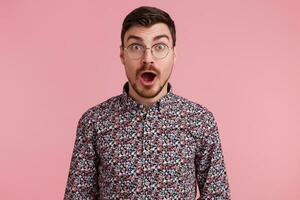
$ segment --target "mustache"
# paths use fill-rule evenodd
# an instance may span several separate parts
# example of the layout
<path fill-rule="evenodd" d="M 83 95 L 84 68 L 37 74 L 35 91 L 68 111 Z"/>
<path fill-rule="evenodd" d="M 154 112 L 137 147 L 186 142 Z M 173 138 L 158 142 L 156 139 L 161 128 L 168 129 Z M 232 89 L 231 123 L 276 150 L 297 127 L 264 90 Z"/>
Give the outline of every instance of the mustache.
<path fill-rule="evenodd" d="M 137 72 L 137 74 L 140 74 L 144 72 L 145 71 L 152 71 L 156 73 L 158 76 L 160 73 L 160 71 L 152 64 L 145 64 L 141 66 L 141 67 Z"/>

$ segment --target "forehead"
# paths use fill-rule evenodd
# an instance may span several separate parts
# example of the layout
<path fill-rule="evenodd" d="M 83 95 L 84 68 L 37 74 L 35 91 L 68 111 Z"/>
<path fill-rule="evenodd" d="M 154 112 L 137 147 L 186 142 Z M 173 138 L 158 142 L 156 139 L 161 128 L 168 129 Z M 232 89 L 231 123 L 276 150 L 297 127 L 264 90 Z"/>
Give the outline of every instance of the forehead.
<path fill-rule="evenodd" d="M 125 34 L 124 39 L 124 41 L 125 45 L 128 41 L 128 37 L 129 38 L 133 38 L 129 36 L 135 36 L 139 37 L 145 42 L 152 42 L 157 36 L 162 35 L 166 35 L 169 39 L 170 44 L 172 41 L 172 39 L 170 31 L 167 25 L 163 23 L 158 23 L 149 27 L 139 26 L 133 26 L 129 28 Z M 163 38 L 168 41 L 168 39 L 164 37 Z M 130 42 L 131 39 L 129 39 Z"/>

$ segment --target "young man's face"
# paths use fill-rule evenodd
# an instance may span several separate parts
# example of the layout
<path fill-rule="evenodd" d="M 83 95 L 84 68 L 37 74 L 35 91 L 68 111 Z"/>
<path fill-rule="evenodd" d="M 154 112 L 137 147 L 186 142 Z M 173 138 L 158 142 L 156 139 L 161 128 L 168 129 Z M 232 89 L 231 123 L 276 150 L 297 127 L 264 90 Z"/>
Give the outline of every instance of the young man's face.
<path fill-rule="evenodd" d="M 139 97 L 147 99 L 156 97 L 161 95 L 167 91 L 167 84 L 170 77 L 175 59 L 175 50 L 173 47 L 173 43 L 172 39 L 171 34 L 167 25 L 163 23 L 158 23 L 149 27 L 137 26 L 133 26 L 125 33 L 124 40 L 124 48 L 132 46 L 131 50 L 135 50 L 141 47 L 151 48 L 153 45 L 157 45 L 152 49 L 158 52 L 166 45 L 169 49 L 168 54 L 164 57 L 160 59 L 153 56 L 150 49 L 146 49 L 144 53 L 140 58 L 132 57 L 132 53 L 130 57 L 130 49 L 126 49 L 120 48 L 120 54 L 121 60 L 125 68 L 126 73 L 129 83 L 129 93 Z M 150 74 L 145 72 L 151 72 Z"/>

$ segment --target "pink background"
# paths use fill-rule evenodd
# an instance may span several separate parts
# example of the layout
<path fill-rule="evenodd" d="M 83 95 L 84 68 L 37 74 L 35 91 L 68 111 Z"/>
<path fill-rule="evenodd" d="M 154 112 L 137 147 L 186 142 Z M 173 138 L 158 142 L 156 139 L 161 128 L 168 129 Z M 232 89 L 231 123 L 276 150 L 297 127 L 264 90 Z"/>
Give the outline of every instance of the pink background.
<path fill-rule="evenodd" d="M 300 96 L 299 92 L 300 80 L 300 3 L 296 0 L 263 0 L 177 1 L 137 1 L 80 1 L 0 0 L 0 89 L 1 93 L 0 116 L 1 123 L 0 130 L 0 198 L 13 200 L 22 199 L 30 200 L 35 199 L 54 200 L 63 198 L 75 136 L 75 132 L 78 120 L 85 110 L 113 96 L 120 94 L 127 77 L 119 59 L 120 31 L 122 21 L 126 14 L 136 7 L 142 5 L 150 5 L 159 7 L 169 12 L 176 22 L 177 30 L 177 59 L 171 80 L 174 93 L 204 105 L 213 112 L 218 122 L 232 194 L 233 200 L 300 200 L 300 127 Z"/>

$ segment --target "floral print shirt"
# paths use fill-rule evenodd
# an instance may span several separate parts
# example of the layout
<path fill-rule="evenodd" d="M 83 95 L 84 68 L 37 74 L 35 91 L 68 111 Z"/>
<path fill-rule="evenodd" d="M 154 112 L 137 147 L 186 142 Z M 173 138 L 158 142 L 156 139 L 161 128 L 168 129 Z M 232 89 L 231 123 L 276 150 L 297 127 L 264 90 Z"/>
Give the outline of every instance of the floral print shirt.
<path fill-rule="evenodd" d="M 87 110 L 81 117 L 78 123 L 75 142 L 64 196 L 65 200 L 77 200 L 136 199 L 146 200 L 155 199 L 178 199 L 191 200 L 196 198 L 196 182 L 199 187 L 201 200 L 230 200 L 230 192 L 217 125 L 213 115 L 208 109 L 173 93 L 171 84 L 168 82 L 168 93 L 155 103 L 149 107 L 139 103 L 128 95 L 128 81 L 123 85 L 123 93 L 107 100 Z"/>

